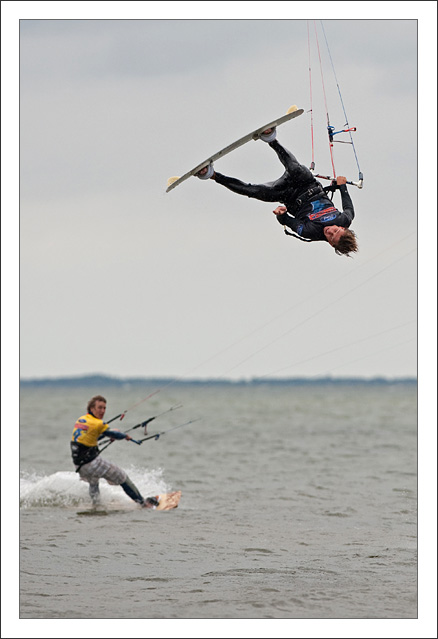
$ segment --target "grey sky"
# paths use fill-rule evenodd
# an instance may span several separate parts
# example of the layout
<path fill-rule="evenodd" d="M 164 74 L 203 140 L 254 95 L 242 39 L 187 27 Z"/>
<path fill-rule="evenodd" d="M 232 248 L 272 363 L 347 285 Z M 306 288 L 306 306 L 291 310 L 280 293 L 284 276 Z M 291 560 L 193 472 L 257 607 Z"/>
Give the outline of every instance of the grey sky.
<path fill-rule="evenodd" d="M 357 211 L 353 227 L 359 236 L 360 253 L 352 260 L 336 256 L 328 244 L 306 244 L 286 237 L 266 204 L 235 195 L 215 184 L 192 179 L 166 195 L 166 178 L 183 173 L 235 139 L 286 111 L 292 103 L 305 109 L 303 116 L 279 128 L 278 137 L 305 165 L 311 162 L 307 20 L 145 20 L 22 20 L 20 30 L 20 160 L 21 374 L 22 378 L 97 373 L 114 375 L 226 377 L 352 375 L 416 375 L 417 79 L 417 24 L 415 19 L 329 20 L 323 22 L 349 120 L 358 129 L 354 139 L 365 180 L 364 190 L 349 188 Z M 218 171 L 252 182 L 274 180 L 283 170 L 269 146 L 252 142 L 217 162 Z M 319 65 L 312 33 L 312 66 L 317 170 L 330 173 Z M 344 122 L 324 39 L 318 27 L 331 122 L 339 129 Z M 336 145 L 336 172 L 357 180 L 357 169 L 349 145 Z"/>

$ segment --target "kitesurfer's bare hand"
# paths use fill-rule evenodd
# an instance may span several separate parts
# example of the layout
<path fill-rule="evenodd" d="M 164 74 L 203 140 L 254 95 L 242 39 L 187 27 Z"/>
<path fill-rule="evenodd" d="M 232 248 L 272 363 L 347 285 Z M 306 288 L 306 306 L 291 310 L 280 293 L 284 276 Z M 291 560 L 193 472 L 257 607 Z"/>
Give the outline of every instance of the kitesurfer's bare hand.
<path fill-rule="evenodd" d="M 345 185 L 347 181 L 345 177 L 341 176 L 338 176 L 336 180 L 337 185 Z"/>
<path fill-rule="evenodd" d="M 276 216 L 283 214 L 287 212 L 287 208 L 284 206 L 278 206 L 273 212 Z"/>

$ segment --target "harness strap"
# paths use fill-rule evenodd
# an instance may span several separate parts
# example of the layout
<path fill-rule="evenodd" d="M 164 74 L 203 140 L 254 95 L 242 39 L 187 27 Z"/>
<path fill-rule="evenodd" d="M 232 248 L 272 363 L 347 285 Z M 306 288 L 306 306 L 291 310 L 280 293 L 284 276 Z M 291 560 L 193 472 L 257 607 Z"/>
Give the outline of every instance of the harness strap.
<path fill-rule="evenodd" d="M 329 186 L 323 187 L 323 190 L 326 195 L 330 194 L 329 198 L 330 196 L 331 201 L 333 201 L 334 194 L 338 187 L 338 186 L 334 180 Z"/>
<path fill-rule="evenodd" d="M 327 192 L 332 191 L 332 197 L 336 186 L 332 185 L 328 187 L 323 187 L 317 183 L 315 186 L 311 187 L 301 194 L 296 199 L 294 203 L 293 213 L 295 213 L 302 205 L 308 201 L 313 197 L 319 194 L 323 195 L 327 195 Z M 285 234 L 305 242 L 309 242 L 316 241 L 308 238 L 304 238 L 295 233 L 289 231 L 284 227 Z"/>
<path fill-rule="evenodd" d="M 294 211 L 298 210 L 302 205 L 308 201 L 313 197 L 318 194 L 325 195 L 325 191 L 321 185 L 316 185 L 311 187 L 297 197 L 294 203 Z"/>

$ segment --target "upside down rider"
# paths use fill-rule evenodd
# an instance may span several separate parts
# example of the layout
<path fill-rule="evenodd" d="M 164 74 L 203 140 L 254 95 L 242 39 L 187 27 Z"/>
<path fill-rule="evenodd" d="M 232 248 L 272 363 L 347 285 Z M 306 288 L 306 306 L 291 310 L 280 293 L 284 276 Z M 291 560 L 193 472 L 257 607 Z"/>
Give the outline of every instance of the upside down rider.
<path fill-rule="evenodd" d="M 265 130 L 260 138 L 274 150 L 285 169 L 283 175 L 275 181 L 263 184 L 251 184 L 226 176 L 215 171 L 212 162 L 196 175 L 201 179 L 212 179 L 235 193 L 266 202 L 278 202 L 282 203 L 273 211 L 279 223 L 292 229 L 292 233 L 285 229 L 286 234 L 295 236 L 304 241 L 326 241 L 335 249 L 336 254 L 349 256 L 350 253 L 358 251 L 356 236 L 349 228 L 354 217 L 354 208 L 346 184 L 346 177 L 338 176 L 335 183 L 325 188 L 315 178 L 310 170 L 305 166 L 300 164 L 293 154 L 283 147 L 276 139 L 276 128 Z M 327 193 L 339 189 L 342 201 L 343 211 L 336 209 Z"/>

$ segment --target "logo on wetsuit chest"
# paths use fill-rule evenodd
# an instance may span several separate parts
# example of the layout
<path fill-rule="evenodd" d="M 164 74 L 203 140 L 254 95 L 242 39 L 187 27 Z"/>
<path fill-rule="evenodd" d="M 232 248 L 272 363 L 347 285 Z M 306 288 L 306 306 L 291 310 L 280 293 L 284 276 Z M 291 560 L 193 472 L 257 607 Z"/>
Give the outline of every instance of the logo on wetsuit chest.
<path fill-rule="evenodd" d="M 336 218 L 338 212 L 336 208 L 332 206 L 331 207 L 323 208 L 326 204 L 326 203 L 320 200 L 315 200 L 317 201 L 311 202 L 313 212 L 308 215 L 308 219 L 312 221 L 318 219 L 321 221 L 330 221 Z"/>
<path fill-rule="evenodd" d="M 324 215 L 319 218 L 321 222 L 326 222 L 334 220 L 337 216 L 337 213 L 333 213 L 325 215 Z"/>

